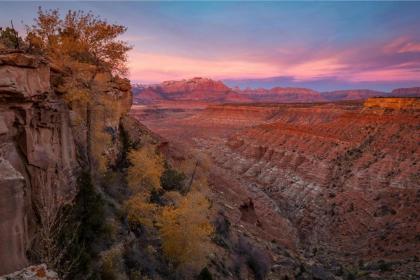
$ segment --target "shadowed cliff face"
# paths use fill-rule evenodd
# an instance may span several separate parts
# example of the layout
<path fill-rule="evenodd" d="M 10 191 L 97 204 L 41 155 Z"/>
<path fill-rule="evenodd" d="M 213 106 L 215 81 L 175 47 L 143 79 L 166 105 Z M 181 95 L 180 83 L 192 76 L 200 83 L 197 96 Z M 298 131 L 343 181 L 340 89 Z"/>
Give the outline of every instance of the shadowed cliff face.
<path fill-rule="evenodd" d="M 212 159 L 212 182 L 215 198 L 224 210 L 233 227 L 237 226 L 239 231 L 246 230 L 259 244 L 275 240 L 277 244 L 300 255 L 304 263 L 318 262 L 326 271 L 337 273 L 337 266 L 344 270 L 355 267 L 367 274 L 377 274 L 384 279 L 413 277 L 418 267 L 416 261 L 418 250 L 418 222 L 420 174 L 418 163 L 420 155 L 418 141 L 420 118 L 417 99 L 379 98 L 360 102 L 292 104 L 213 105 L 189 115 L 185 112 L 168 114 L 156 119 L 151 108 L 144 114 L 134 107 L 131 113 L 140 116 L 151 129 L 180 144 L 195 148 L 198 152 L 206 154 Z M 275 250 L 270 249 L 275 258 L 283 259 Z M 284 264 L 274 262 L 278 270 Z"/>
<path fill-rule="evenodd" d="M 59 205 L 71 201 L 76 192 L 75 185 L 75 172 L 77 167 L 76 152 L 73 136 L 69 123 L 69 112 L 65 103 L 54 94 L 50 86 L 50 73 L 48 65 L 41 58 L 16 53 L 0 56 L 0 128 L 0 157 L 3 164 L 8 166 L 8 171 L 17 183 L 7 182 L 9 176 L 0 176 L 2 187 L 2 201 L 0 205 L 2 216 L 1 230 L 0 259 L 7 261 L 0 266 L 0 274 L 12 271 L 27 264 L 25 253 L 29 248 L 36 231 L 36 215 L 41 215 L 47 224 L 50 214 L 56 210 Z M 5 218 L 3 212 L 9 213 Z"/>
<path fill-rule="evenodd" d="M 40 57 L 20 53 L 0 53 L 0 191 L 1 195 L 0 204 L 1 221 L 0 226 L 0 275 L 17 270 L 28 264 L 26 253 L 31 247 L 39 245 L 38 238 L 56 219 L 59 211 L 63 206 L 72 202 L 77 192 L 76 179 L 81 168 L 90 168 L 96 172 L 101 161 L 111 164 L 117 160 L 121 144 L 118 137 L 121 117 L 128 112 L 131 105 L 131 96 L 129 83 L 125 80 L 115 79 L 109 74 L 98 74 L 94 77 L 91 88 L 94 93 L 92 100 L 84 104 L 78 104 L 63 99 L 64 91 L 56 92 L 56 85 L 50 85 L 51 74 L 49 64 Z M 56 73 L 52 76 L 66 78 L 65 73 Z"/>

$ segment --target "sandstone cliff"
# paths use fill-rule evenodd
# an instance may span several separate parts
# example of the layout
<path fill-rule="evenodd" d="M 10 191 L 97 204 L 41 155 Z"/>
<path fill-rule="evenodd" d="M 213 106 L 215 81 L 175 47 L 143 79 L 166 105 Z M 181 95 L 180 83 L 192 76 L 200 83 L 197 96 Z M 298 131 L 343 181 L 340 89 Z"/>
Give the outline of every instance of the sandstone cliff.
<path fill-rule="evenodd" d="M 80 80 L 71 73 L 55 69 L 51 71 L 49 63 L 41 57 L 15 52 L 0 54 L 0 194 L 0 212 L 2 216 L 0 227 L 0 275 L 20 269 L 29 263 L 27 251 L 35 251 L 41 240 L 58 217 L 60 209 L 67 204 L 71 204 L 77 193 L 77 179 L 80 169 L 89 169 L 93 175 L 99 176 L 101 171 L 108 166 L 115 164 L 121 152 L 120 129 L 120 120 L 128 111 L 132 103 L 129 81 L 113 77 L 110 73 L 97 71 L 89 83 L 89 100 L 80 99 L 76 100 L 68 98 L 73 87 L 61 87 L 65 81 L 72 79 L 75 85 L 81 84 Z"/>
<path fill-rule="evenodd" d="M 409 97 L 403 98 L 390 97 L 386 98 L 371 98 L 367 99 L 364 103 L 365 108 L 376 108 L 389 109 L 412 110 L 420 110 L 420 98 L 407 98 Z"/>

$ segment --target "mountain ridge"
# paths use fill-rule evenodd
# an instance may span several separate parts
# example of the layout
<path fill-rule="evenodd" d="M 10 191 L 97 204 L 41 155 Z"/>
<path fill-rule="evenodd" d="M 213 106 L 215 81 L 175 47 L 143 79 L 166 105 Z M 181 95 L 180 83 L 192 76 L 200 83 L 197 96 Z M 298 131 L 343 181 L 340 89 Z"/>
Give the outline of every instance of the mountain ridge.
<path fill-rule="evenodd" d="M 372 97 L 420 97 L 420 87 L 398 88 L 388 92 L 365 89 L 340 90 L 321 92 L 309 88 L 297 87 L 285 87 L 277 86 L 270 88 L 249 88 L 241 89 L 237 87 L 230 87 L 221 81 L 208 78 L 199 77 L 195 77 L 191 79 L 175 80 L 165 81 L 159 84 L 149 85 L 133 85 L 133 92 L 134 102 L 138 104 L 146 104 L 157 103 L 161 101 L 199 101 L 209 103 L 240 103 L 263 102 L 296 103 L 319 102 L 324 102 L 350 100 L 363 100 Z"/>

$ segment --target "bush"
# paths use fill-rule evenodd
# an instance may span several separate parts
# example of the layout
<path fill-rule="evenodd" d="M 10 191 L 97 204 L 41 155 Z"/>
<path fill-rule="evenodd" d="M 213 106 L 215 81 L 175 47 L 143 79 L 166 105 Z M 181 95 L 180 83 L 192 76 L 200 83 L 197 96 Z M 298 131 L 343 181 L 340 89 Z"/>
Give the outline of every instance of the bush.
<path fill-rule="evenodd" d="M 144 145 L 141 149 L 137 150 L 131 150 L 128 154 L 128 158 L 131 164 L 131 165 L 128 169 L 128 174 L 127 178 L 129 187 L 134 193 L 143 192 L 149 192 L 149 193 L 153 190 L 157 190 L 161 188 L 160 183 L 160 179 L 164 170 L 162 156 L 157 153 L 154 146 L 150 145 Z"/>
<path fill-rule="evenodd" d="M 127 212 L 127 217 L 130 224 L 136 225 L 140 225 L 148 227 L 153 227 L 155 221 L 158 215 L 158 208 L 156 204 L 150 203 L 144 199 L 144 195 L 140 194 L 136 194 L 129 199 L 126 204 Z"/>
<path fill-rule="evenodd" d="M 45 53 L 55 64 L 63 64 L 64 60 L 68 59 L 82 63 L 86 63 L 106 68 L 118 74 L 125 74 L 127 71 L 125 64 L 127 60 L 127 53 L 131 48 L 126 42 L 116 39 L 121 35 L 126 32 L 127 28 L 121 25 L 111 24 L 104 20 L 94 15 L 90 12 L 76 11 L 69 10 L 64 17 L 61 17 L 58 9 L 50 10 L 43 10 L 39 8 L 37 17 L 33 25 L 27 27 L 27 35 L 26 40 L 31 50 L 38 52 Z"/>
<path fill-rule="evenodd" d="M 161 224 L 160 233 L 162 240 L 162 249 L 167 258 L 177 267 L 188 267 L 188 271 L 200 271 L 206 262 L 206 257 L 209 252 L 210 238 L 213 232 L 213 226 L 208 222 L 209 202 L 200 192 L 191 192 L 181 201 L 179 207 L 164 207 L 160 221 Z"/>
<path fill-rule="evenodd" d="M 101 195 L 96 192 L 91 182 L 90 176 L 88 172 L 84 172 L 79 176 L 78 183 L 79 191 L 76 197 L 74 205 L 63 210 L 63 221 L 65 224 L 62 228 L 57 240 L 58 254 L 64 259 L 60 259 L 58 264 L 55 268 L 63 279 L 78 279 L 81 275 L 94 274 L 91 264 L 97 254 L 93 245 L 103 238 L 106 230 L 104 223 L 105 218 L 104 209 L 104 202 Z"/>
<path fill-rule="evenodd" d="M 0 44 L 4 46 L 6 48 L 14 49 L 18 49 L 23 43 L 22 39 L 19 36 L 17 31 L 13 28 L 7 27 L 4 30 L 1 26 L 0 29 Z"/>
<path fill-rule="evenodd" d="M 182 192 L 184 191 L 184 181 L 186 178 L 185 174 L 183 172 L 179 172 L 173 169 L 169 168 L 167 168 L 163 173 L 160 179 L 162 188 L 167 191 L 172 191 L 174 190 Z"/>
<path fill-rule="evenodd" d="M 122 248 L 118 246 L 117 246 L 108 250 L 103 253 L 102 260 L 101 279 L 106 280 L 114 280 L 119 279 L 119 274 L 120 276 L 123 272 L 123 257 Z"/>

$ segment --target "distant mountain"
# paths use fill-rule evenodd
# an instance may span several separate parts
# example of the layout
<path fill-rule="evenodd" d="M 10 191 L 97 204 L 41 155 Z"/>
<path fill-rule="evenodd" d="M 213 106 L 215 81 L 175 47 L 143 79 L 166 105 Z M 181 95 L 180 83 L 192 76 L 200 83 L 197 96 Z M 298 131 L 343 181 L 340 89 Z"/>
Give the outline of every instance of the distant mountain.
<path fill-rule="evenodd" d="M 231 88 L 226 85 L 222 82 L 206 78 L 197 77 L 188 80 L 172 81 L 166 81 L 159 84 L 146 86 L 142 85 L 133 85 L 133 90 L 134 102 L 140 104 L 149 104 L 164 101 L 195 101 L 211 103 L 240 103 L 263 102 L 294 103 L 319 102 L 349 100 L 363 100 L 372 97 L 382 97 L 392 96 L 411 97 L 415 96 L 420 97 L 420 87 L 394 89 L 392 92 L 383 92 L 366 89 L 344 90 L 325 92 L 318 92 L 314 90 L 306 88 L 284 87 L 274 87 L 270 89 L 260 88 L 251 88 L 241 89 L 237 87 Z"/>
<path fill-rule="evenodd" d="M 304 88 L 280 87 L 273 87 L 275 88 L 267 89 L 260 88 L 256 89 L 251 89 L 249 88 L 238 92 L 247 96 L 255 101 L 264 102 L 282 102 L 286 103 L 297 102 L 313 102 L 326 101 L 321 95 L 320 93 L 310 89 Z"/>
<path fill-rule="evenodd" d="M 389 93 L 377 91 L 365 89 L 357 89 L 355 90 L 342 90 L 327 92 L 322 92 L 321 95 L 322 96 L 326 99 L 330 101 L 349 100 L 362 100 L 371 97 L 383 96 L 387 96 L 388 94 Z"/>
<path fill-rule="evenodd" d="M 412 87 L 410 88 L 402 88 L 394 89 L 391 93 L 390 95 L 393 96 L 413 97 L 420 97 L 420 87 Z"/>
<path fill-rule="evenodd" d="M 233 90 L 220 81 L 216 81 L 206 78 L 197 77 L 189 80 L 173 81 L 166 81 L 158 85 L 133 87 L 134 102 L 139 103 L 145 103 L 143 104 L 152 103 L 158 101 L 168 100 L 199 101 L 214 103 L 225 102 L 248 102 L 252 101 L 245 96 L 238 93 Z"/>

